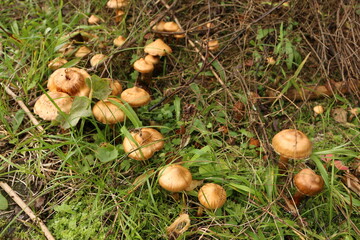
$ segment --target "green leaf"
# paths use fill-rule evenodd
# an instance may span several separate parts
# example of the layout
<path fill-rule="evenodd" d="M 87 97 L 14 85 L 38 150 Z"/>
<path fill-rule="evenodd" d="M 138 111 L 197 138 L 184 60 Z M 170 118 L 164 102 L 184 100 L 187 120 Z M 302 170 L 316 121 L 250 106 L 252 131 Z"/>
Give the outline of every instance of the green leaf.
<path fill-rule="evenodd" d="M 91 116 L 92 113 L 91 108 L 91 102 L 89 98 L 82 96 L 80 97 L 75 97 L 70 112 L 70 114 L 60 114 L 57 118 L 58 121 L 60 121 L 62 128 L 67 129 L 73 126 L 75 126 L 82 117 L 87 117 Z"/>
<path fill-rule="evenodd" d="M 95 152 L 95 156 L 102 162 L 104 163 L 107 162 L 114 160 L 118 157 L 118 151 L 115 146 L 112 145 L 107 143 L 97 148 Z"/>
<path fill-rule="evenodd" d="M 215 69 L 216 71 L 219 75 L 222 80 L 225 81 L 226 77 L 225 71 L 224 69 L 218 60 L 216 60 L 211 63 L 211 64 Z"/>
<path fill-rule="evenodd" d="M 108 100 L 122 110 L 125 114 L 127 118 L 131 121 L 135 128 L 139 128 L 142 126 L 142 122 L 139 119 L 137 115 L 130 105 L 128 103 L 124 102 L 124 104 L 122 104 L 111 99 L 108 99 Z"/>
<path fill-rule="evenodd" d="M 87 79 L 87 82 L 88 86 L 91 86 L 92 91 L 90 95 L 92 96 L 89 98 L 95 98 L 101 100 L 106 99 L 109 95 L 111 93 L 111 89 L 108 80 L 101 78 L 96 75 L 92 75 L 90 79 Z"/>
<path fill-rule="evenodd" d="M 76 65 L 80 62 L 81 58 L 76 58 L 74 59 L 73 59 L 62 66 L 62 68 L 68 68 L 72 67 Z"/>
<path fill-rule="evenodd" d="M 19 127 L 21 124 L 24 118 L 25 114 L 25 113 L 22 109 L 18 111 L 17 111 L 13 119 L 12 124 L 13 132 L 16 132 Z"/>
<path fill-rule="evenodd" d="M 6 210 L 8 207 L 8 202 L 6 198 L 0 193 L 0 210 Z"/>

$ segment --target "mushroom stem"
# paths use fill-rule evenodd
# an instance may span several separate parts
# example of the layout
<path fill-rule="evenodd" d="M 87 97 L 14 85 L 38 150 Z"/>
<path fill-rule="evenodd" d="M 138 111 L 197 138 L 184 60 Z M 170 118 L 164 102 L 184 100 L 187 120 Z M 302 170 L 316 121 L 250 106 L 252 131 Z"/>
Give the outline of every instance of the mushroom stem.
<path fill-rule="evenodd" d="M 299 206 L 299 205 L 302 200 L 307 195 L 302 194 L 300 191 L 296 191 L 295 194 L 294 193 L 292 200 L 293 198 L 293 203 L 295 203 L 295 206 Z"/>
<path fill-rule="evenodd" d="M 141 82 L 145 83 L 145 86 L 149 87 L 151 83 L 152 77 L 152 72 L 148 73 L 141 73 Z"/>
<path fill-rule="evenodd" d="M 285 156 L 280 155 L 279 161 L 278 164 L 279 169 L 286 170 L 287 168 L 289 158 L 283 157 Z"/>

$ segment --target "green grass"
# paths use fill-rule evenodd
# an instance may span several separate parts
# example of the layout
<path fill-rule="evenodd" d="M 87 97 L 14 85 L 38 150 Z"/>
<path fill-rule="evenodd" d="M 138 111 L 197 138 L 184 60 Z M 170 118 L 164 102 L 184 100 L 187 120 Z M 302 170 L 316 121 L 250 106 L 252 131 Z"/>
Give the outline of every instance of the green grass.
<path fill-rule="evenodd" d="M 110 127 L 97 122 L 88 112 L 89 104 L 79 100 L 76 114 L 82 116 L 76 125 L 62 131 L 57 124 L 40 121 L 46 132 L 40 133 L 12 98 L 1 87 L 0 114 L 0 179 L 12 186 L 46 224 L 56 239 L 167 239 L 166 228 L 183 212 L 190 214 L 191 226 L 179 239 L 356 239 L 359 233 L 360 219 L 360 197 L 347 188 L 340 179 L 344 172 L 321 160 L 321 155 L 332 154 L 347 166 L 351 166 L 359 156 L 360 138 L 359 120 L 356 116 L 349 124 L 339 124 L 332 118 L 331 109 L 356 107 L 351 98 L 340 96 L 298 103 L 292 103 L 283 98 L 272 104 L 263 103 L 252 105 L 247 98 L 247 90 L 256 90 L 263 96 L 267 87 L 276 88 L 282 84 L 287 87 L 302 86 L 304 76 L 313 71 L 309 66 L 313 61 L 297 29 L 298 23 L 290 19 L 291 23 L 275 22 L 269 26 L 258 25 L 253 27 L 240 49 L 239 43 L 232 45 L 220 56 L 214 67 L 237 100 L 245 103 L 245 117 L 237 119 L 231 100 L 208 69 L 186 89 L 152 112 L 145 107 L 134 110 L 127 106 L 123 107 L 128 117 L 125 123 Z M 2 49 L 0 56 L 0 82 L 13 90 L 31 109 L 36 98 L 46 91 L 46 81 L 51 73 L 47 66 L 49 61 L 61 55 L 56 51 L 65 43 L 64 36 L 78 28 L 100 37 L 84 43 L 96 53 L 114 54 L 118 52 L 112 45 L 112 39 L 121 34 L 136 39 L 135 44 L 122 50 L 108 65 L 106 71 L 96 70 L 91 72 L 93 84 L 99 88 L 99 78 L 103 74 L 120 80 L 124 87 L 133 86 L 137 76 L 129 63 L 143 55 L 145 29 L 156 14 L 165 10 L 161 6 L 155 7 L 151 1 L 133 1 L 123 21 L 117 25 L 112 21 L 113 11 L 103 7 L 107 2 L 98 0 L 89 2 L 83 1 L 63 1 L 47 3 L 40 1 L 24 1 L 16 5 L 11 1 L 5 1 L 0 19 L 0 25 L 7 33 L 0 30 Z M 201 217 L 196 214 L 200 205 L 197 200 L 197 189 L 179 194 L 179 199 L 158 186 L 157 176 L 159 169 L 170 162 L 180 162 L 191 170 L 194 179 L 217 183 L 225 188 L 228 199 L 224 206 L 216 211 L 206 210 Z M 151 88 L 153 104 L 160 101 L 167 89 L 171 89 L 188 80 L 201 68 L 200 57 L 182 40 L 167 39 L 174 53 L 162 61 L 162 65 Z M 279 172 L 276 166 L 277 157 L 270 146 L 271 138 L 279 129 L 295 127 L 307 134 L 314 144 L 314 152 L 308 160 L 294 161 L 287 175 Z M 165 147 L 148 161 L 140 162 L 126 157 L 121 142 L 134 128 L 157 125 L 165 137 Z M 290 197 L 295 191 L 291 177 L 304 167 L 312 168 L 325 179 L 325 189 L 319 195 L 306 199 L 298 208 L 298 217 L 286 212 L 281 194 Z M 39 227 L 29 220 L 22 211 L 14 212 L 15 204 L 8 198 L 10 206 L 0 217 L 0 239 L 45 239 Z M 228 15 L 228 19 L 216 23 L 229 26 L 223 30 L 216 29 L 215 35 L 222 36 L 225 44 L 234 29 L 232 16 Z M 215 6 L 227 12 L 243 13 L 250 10 L 246 6 L 227 1 Z M 104 18 L 105 22 L 100 26 L 88 26 L 85 19 L 92 12 Z M 184 9 L 179 8 L 178 17 L 192 25 L 191 16 Z M 315 117 L 311 109 L 318 104 L 325 106 L 325 114 Z M 69 62 L 78 67 L 89 68 L 89 58 Z M 264 61 L 264 57 L 273 55 L 278 60 L 272 67 Z M 251 137 L 258 138 L 262 144 L 259 148 L 248 145 Z M 206 3 L 197 1 L 188 11 L 195 11 Z M 250 58 L 255 62 L 250 66 L 242 66 L 243 60 Z M 46 202 L 35 208 L 34 203 L 42 196 Z M 146 177 L 137 185 L 132 184 L 142 173 Z M 90 103 L 94 104 L 102 93 L 99 89 Z M 195 32 L 190 38 L 200 41 L 203 36 Z M 208 15 L 204 13 L 196 17 L 205 21 Z M 106 49 L 100 48 L 101 43 L 106 45 Z M 8 196 L 0 189 L 1 196 Z M 165 20 L 173 20 L 168 14 Z M 69 123 L 66 117 L 62 124 Z M 221 131 L 226 127 L 228 132 Z"/>

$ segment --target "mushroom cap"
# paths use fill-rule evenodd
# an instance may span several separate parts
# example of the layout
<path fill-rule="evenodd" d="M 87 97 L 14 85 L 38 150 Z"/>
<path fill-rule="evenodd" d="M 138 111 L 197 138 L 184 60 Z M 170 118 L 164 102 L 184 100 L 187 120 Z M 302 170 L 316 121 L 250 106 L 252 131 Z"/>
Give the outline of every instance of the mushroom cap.
<path fill-rule="evenodd" d="M 147 63 L 151 64 L 150 63 L 154 65 L 158 64 L 160 62 L 160 58 L 157 56 L 153 56 L 148 54 L 149 55 L 146 55 L 144 59 Z"/>
<path fill-rule="evenodd" d="M 88 47 L 84 46 L 82 46 L 76 51 L 75 56 L 76 57 L 81 58 L 87 56 L 90 52 L 91 54 L 91 50 Z"/>
<path fill-rule="evenodd" d="M 198 198 L 200 203 L 205 207 L 209 209 L 216 209 L 222 207 L 226 201 L 226 192 L 223 187 L 217 184 L 213 183 L 207 183 L 201 187 L 198 193 Z"/>
<path fill-rule="evenodd" d="M 323 190 L 324 186 L 324 182 L 323 178 L 319 175 L 316 174 L 313 170 L 306 168 L 307 169 L 302 169 L 300 172 L 295 175 L 293 180 L 294 184 L 300 193 L 307 196 L 313 196 L 319 193 Z"/>
<path fill-rule="evenodd" d="M 164 28 L 164 24 L 167 23 L 163 21 L 159 21 L 156 25 L 154 25 L 152 29 L 155 31 L 159 31 L 161 32 L 165 31 Z"/>
<path fill-rule="evenodd" d="M 124 43 L 126 39 L 126 38 L 122 36 L 119 36 L 113 40 L 113 44 L 118 47 L 122 46 Z"/>
<path fill-rule="evenodd" d="M 314 107 L 313 110 L 316 114 L 320 114 L 324 113 L 324 108 L 320 105 L 318 105 Z"/>
<path fill-rule="evenodd" d="M 94 106 L 92 110 L 94 117 L 100 122 L 104 124 L 115 124 L 119 122 L 123 122 L 125 118 L 125 115 L 123 111 L 116 105 L 109 101 L 109 100 L 110 99 L 121 104 L 122 104 L 121 100 L 120 100 L 116 98 L 109 98 L 109 99 L 103 100 L 98 101 Z"/>
<path fill-rule="evenodd" d="M 107 7 L 109 8 L 113 8 L 115 9 L 127 6 L 128 4 L 128 0 L 109 0 L 107 3 Z"/>
<path fill-rule="evenodd" d="M 48 67 L 52 70 L 56 70 L 60 68 L 69 61 L 65 60 L 67 59 L 62 58 L 58 58 L 60 57 L 56 58 L 50 61 L 48 65 Z"/>
<path fill-rule="evenodd" d="M 101 22 L 101 20 L 98 16 L 94 15 L 92 15 L 88 18 L 88 22 L 90 25 L 94 25 L 97 24 Z"/>
<path fill-rule="evenodd" d="M 116 96 L 120 96 L 122 91 L 122 87 L 121 83 L 117 80 L 109 78 L 103 78 L 109 82 L 109 86 L 112 91 L 111 91 L 110 95 Z"/>
<path fill-rule="evenodd" d="M 163 26 L 164 30 L 164 31 L 169 32 L 177 32 L 181 29 L 180 28 L 177 23 L 170 21 L 172 22 L 165 22 Z"/>
<path fill-rule="evenodd" d="M 159 173 L 159 177 L 158 181 L 160 186 L 165 189 L 172 192 L 179 192 L 185 190 L 191 184 L 192 180 L 192 176 L 189 170 L 186 168 L 182 166 L 177 164 L 172 164 L 174 165 L 169 165 L 164 167 Z"/>
<path fill-rule="evenodd" d="M 154 65 L 150 63 L 146 62 L 144 58 L 141 58 L 134 62 L 134 66 L 133 64 L 135 70 L 141 73 L 149 73 L 153 72 L 154 68 Z"/>
<path fill-rule="evenodd" d="M 48 80 L 47 86 L 50 91 L 55 92 L 62 92 L 66 93 L 71 96 L 88 96 L 91 89 L 87 85 L 85 80 L 91 77 L 85 70 L 73 67 L 74 68 L 62 68 L 58 69 L 51 74 Z"/>
<path fill-rule="evenodd" d="M 58 115 L 58 108 L 63 112 L 68 114 L 70 111 L 72 105 L 73 99 L 68 94 L 61 92 L 50 92 L 52 91 L 48 92 L 48 96 L 45 94 L 41 95 L 39 99 L 35 102 L 34 109 L 34 113 L 38 115 L 41 118 L 48 121 L 55 120 Z M 57 106 L 57 107 L 52 103 L 54 102 Z M 49 99 L 52 98 L 53 102 Z"/>
<path fill-rule="evenodd" d="M 158 39 L 153 42 L 145 46 L 144 51 L 144 52 L 154 56 L 164 56 L 167 54 L 168 54 L 172 53 L 172 49 L 162 40 L 160 39 Z"/>
<path fill-rule="evenodd" d="M 214 51 L 218 49 L 219 48 L 219 44 L 218 40 L 211 40 L 209 41 L 208 42 L 208 48 L 210 51 Z"/>
<path fill-rule="evenodd" d="M 137 144 L 131 140 L 125 137 L 123 143 L 125 153 L 129 153 L 129 157 L 136 160 L 146 160 L 152 157 L 156 151 L 158 151 L 162 149 L 164 145 L 163 137 L 161 133 L 154 129 L 150 128 L 143 128 L 140 130 L 131 132 L 132 136 L 137 143 Z"/>
<path fill-rule="evenodd" d="M 90 64 L 93 68 L 94 67 L 103 63 L 105 59 L 109 58 L 106 55 L 102 54 L 95 54 L 90 60 Z"/>
<path fill-rule="evenodd" d="M 128 103 L 129 103 L 130 106 L 135 107 L 140 107 L 145 105 L 149 103 L 151 99 L 150 95 L 148 92 L 141 88 L 137 87 L 133 87 L 125 90 L 121 93 L 121 99 Z"/>
<path fill-rule="evenodd" d="M 287 129 L 281 131 L 274 136 L 272 140 L 272 145 L 275 151 L 280 155 L 287 158 L 292 159 L 300 159 L 307 158 L 311 154 L 312 150 L 312 143 L 305 134 L 298 130 L 294 129 Z"/>

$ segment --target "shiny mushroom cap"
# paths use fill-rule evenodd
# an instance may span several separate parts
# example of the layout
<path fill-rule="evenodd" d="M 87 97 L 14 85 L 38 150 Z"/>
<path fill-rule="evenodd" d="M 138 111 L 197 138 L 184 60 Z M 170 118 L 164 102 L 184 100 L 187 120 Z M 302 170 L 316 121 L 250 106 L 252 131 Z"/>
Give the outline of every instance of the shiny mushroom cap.
<path fill-rule="evenodd" d="M 162 32 L 165 31 L 164 26 L 164 24 L 167 22 L 161 21 L 159 22 L 152 27 L 153 30 L 156 31 Z"/>
<path fill-rule="evenodd" d="M 198 198 L 200 203 L 205 207 L 209 209 L 216 209 L 222 207 L 226 201 L 226 192 L 223 187 L 217 184 L 213 183 L 207 183 L 201 187 L 198 193 Z"/>
<path fill-rule="evenodd" d="M 164 145 L 163 137 L 161 133 L 154 129 L 150 128 L 143 128 L 140 130 L 131 132 L 131 134 L 136 143 L 126 137 L 124 139 L 123 143 L 124 151 L 129 154 L 128 156 L 133 159 L 138 160 L 146 160 L 152 157 L 156 151 L 158 151 L 162 149 Z"/>
<path fill-rule="evenodd" d="M 154 56 L 164 56 L 167 54 L 168 54 L 172 53 L 172 49 L 162 40 L 160 39 L 158 39 L 153 42 L 145 46 L 144 51 L 144 52 Z"/>
<path fill-rule="evenodd" d="M 107 3 L 107 7 L 110 8 L 116 9 L 127 6 L 128 4 L 128 0 L 109 0 Z"/>
<path fill-rule="evenodd" d="M 115 98 L 108 98 L 110 99 L 102 100 L 98 101 L 94 106 L 92 110 L 94 117 L 100 122 L 104 124 L 115 124 L 119 122 L 123 122 L 125 118 L 125 115 L 123 111 L 116 105 L 110 101 L 108 100 L 110 100 L 120 103 L 118 104 L 122 104 L 122 103 L 119 99 Z"/>
<path fill-rule="evenodd" d="M 300 159 L 307 158 L 311 154 L 312 150 L 312 143 L 305 134 L 298 130 L 292 129 L 283 130 L 275 135 L 272 140 L 272 145 L 275 151 L 280 155 L 287 158 L 292 159 Z"/>
<path fill-rule="evenodd" d="M 141 73 L 149 73 L 153 72 L 154 68 L 154 65 L 150 63 L 146 62 L 144 58 L 141 58 L 136 61 L 135 61 L 133 66 L 135 70 Z"/>
<path fill-rule="evenodd" d="M 122 36 L 119 36 L 113 40 L 113 44 L 118 47 L 122 46 L 124 43 L 126 39 L 126 38 Z"/>
<path fill-rule="evenodd" d="M 75 56 L 75 57 L 80 58 L 84 57 L 91 53 L 91 51 L 88 47 L 84 46 L 82 46 L 76 51 Z"/>
<path fill-rule="evenodd" d="M 316 174 L 313 170 L 306 168 L 307 169 L 302 169 L 300 172 L 295 175 L 293 181 L 296 187 L 301 194 L 308 196 L 312 196 L 316 195 L 322 191 L 324 187 L 324 181 L 322 177 Z"/>
<path fill-rule="evenodd" d="M 140 107 L 145 105 L 149 103 L 151 99 L 150 95 L 148 92 L 141 88 L 137 87 L 133 87 L 125 90 L 121 93 L 121 99 L 128 103 L 129 103 L 130 106 L 135 107 Z"/>
<path fill-rule="evenodd" d="M 90 60 L 90 65 L 93 67 L 97 66 L 103 63 L 105 60 L 105 59 L 109 58 L 106 55 L 102 54 L 95 54 Z"/>
<path fill-rule="evenodd" d="M 90 78 L 90 76 L 85 70 L 73 67 L 74 68 L 61 68 L 53 72 L 49 77 L 47 86 L 50 91 L 55 92 L 62 92 L 66 93 L 71 96 L 88 96 L 91 89 L 87 86 L 86 81 L 87 78 Z"/>
<path fill-rule="evenodd" d="M 147 63 L 155 65 L 159 63 L 160 62 L 160 58 L 158 56 L 146 55 L 144 59 Z"/>
<path fill-rule="evenodd" d="M 55 120 L 58 115 L 58 109 L 59 109 L 63 112 L 68 114 L 70 111 L 72 104 L 73 100 L 68 94 L 61 92 L 48 92 L 46 96 L 46 94 L 41 95 L 39 99 L 35 102 L 34 109 L 34 113 L 38 115 L 39 115 L 39 117 L 45 120 L 50 121 Z M 53 102 L 49 99 L 52 98 Z M 56 105 L 53 104 L 55 103 Z"/>
<path fill-rule="evenodd" d="M 173 165 L 169 165 L 164 167 L 159 173 L 159 177 L 158 181 L 160 186 L 165 189 L 172 192 L 179 192 L 184 190 L 189 187 L 192 181 L 192 176 L 189 170 L 186 168 L 180 165 L 175 164 Z"/>
<path fill-rule="evenodd" d="M 172 22 L 165 22 L 163 26 L 164 30 L 164 31 L 171 32 L 176 32 L 180 31 L 180 28 L 177 23 L 170 21 Z"/>

